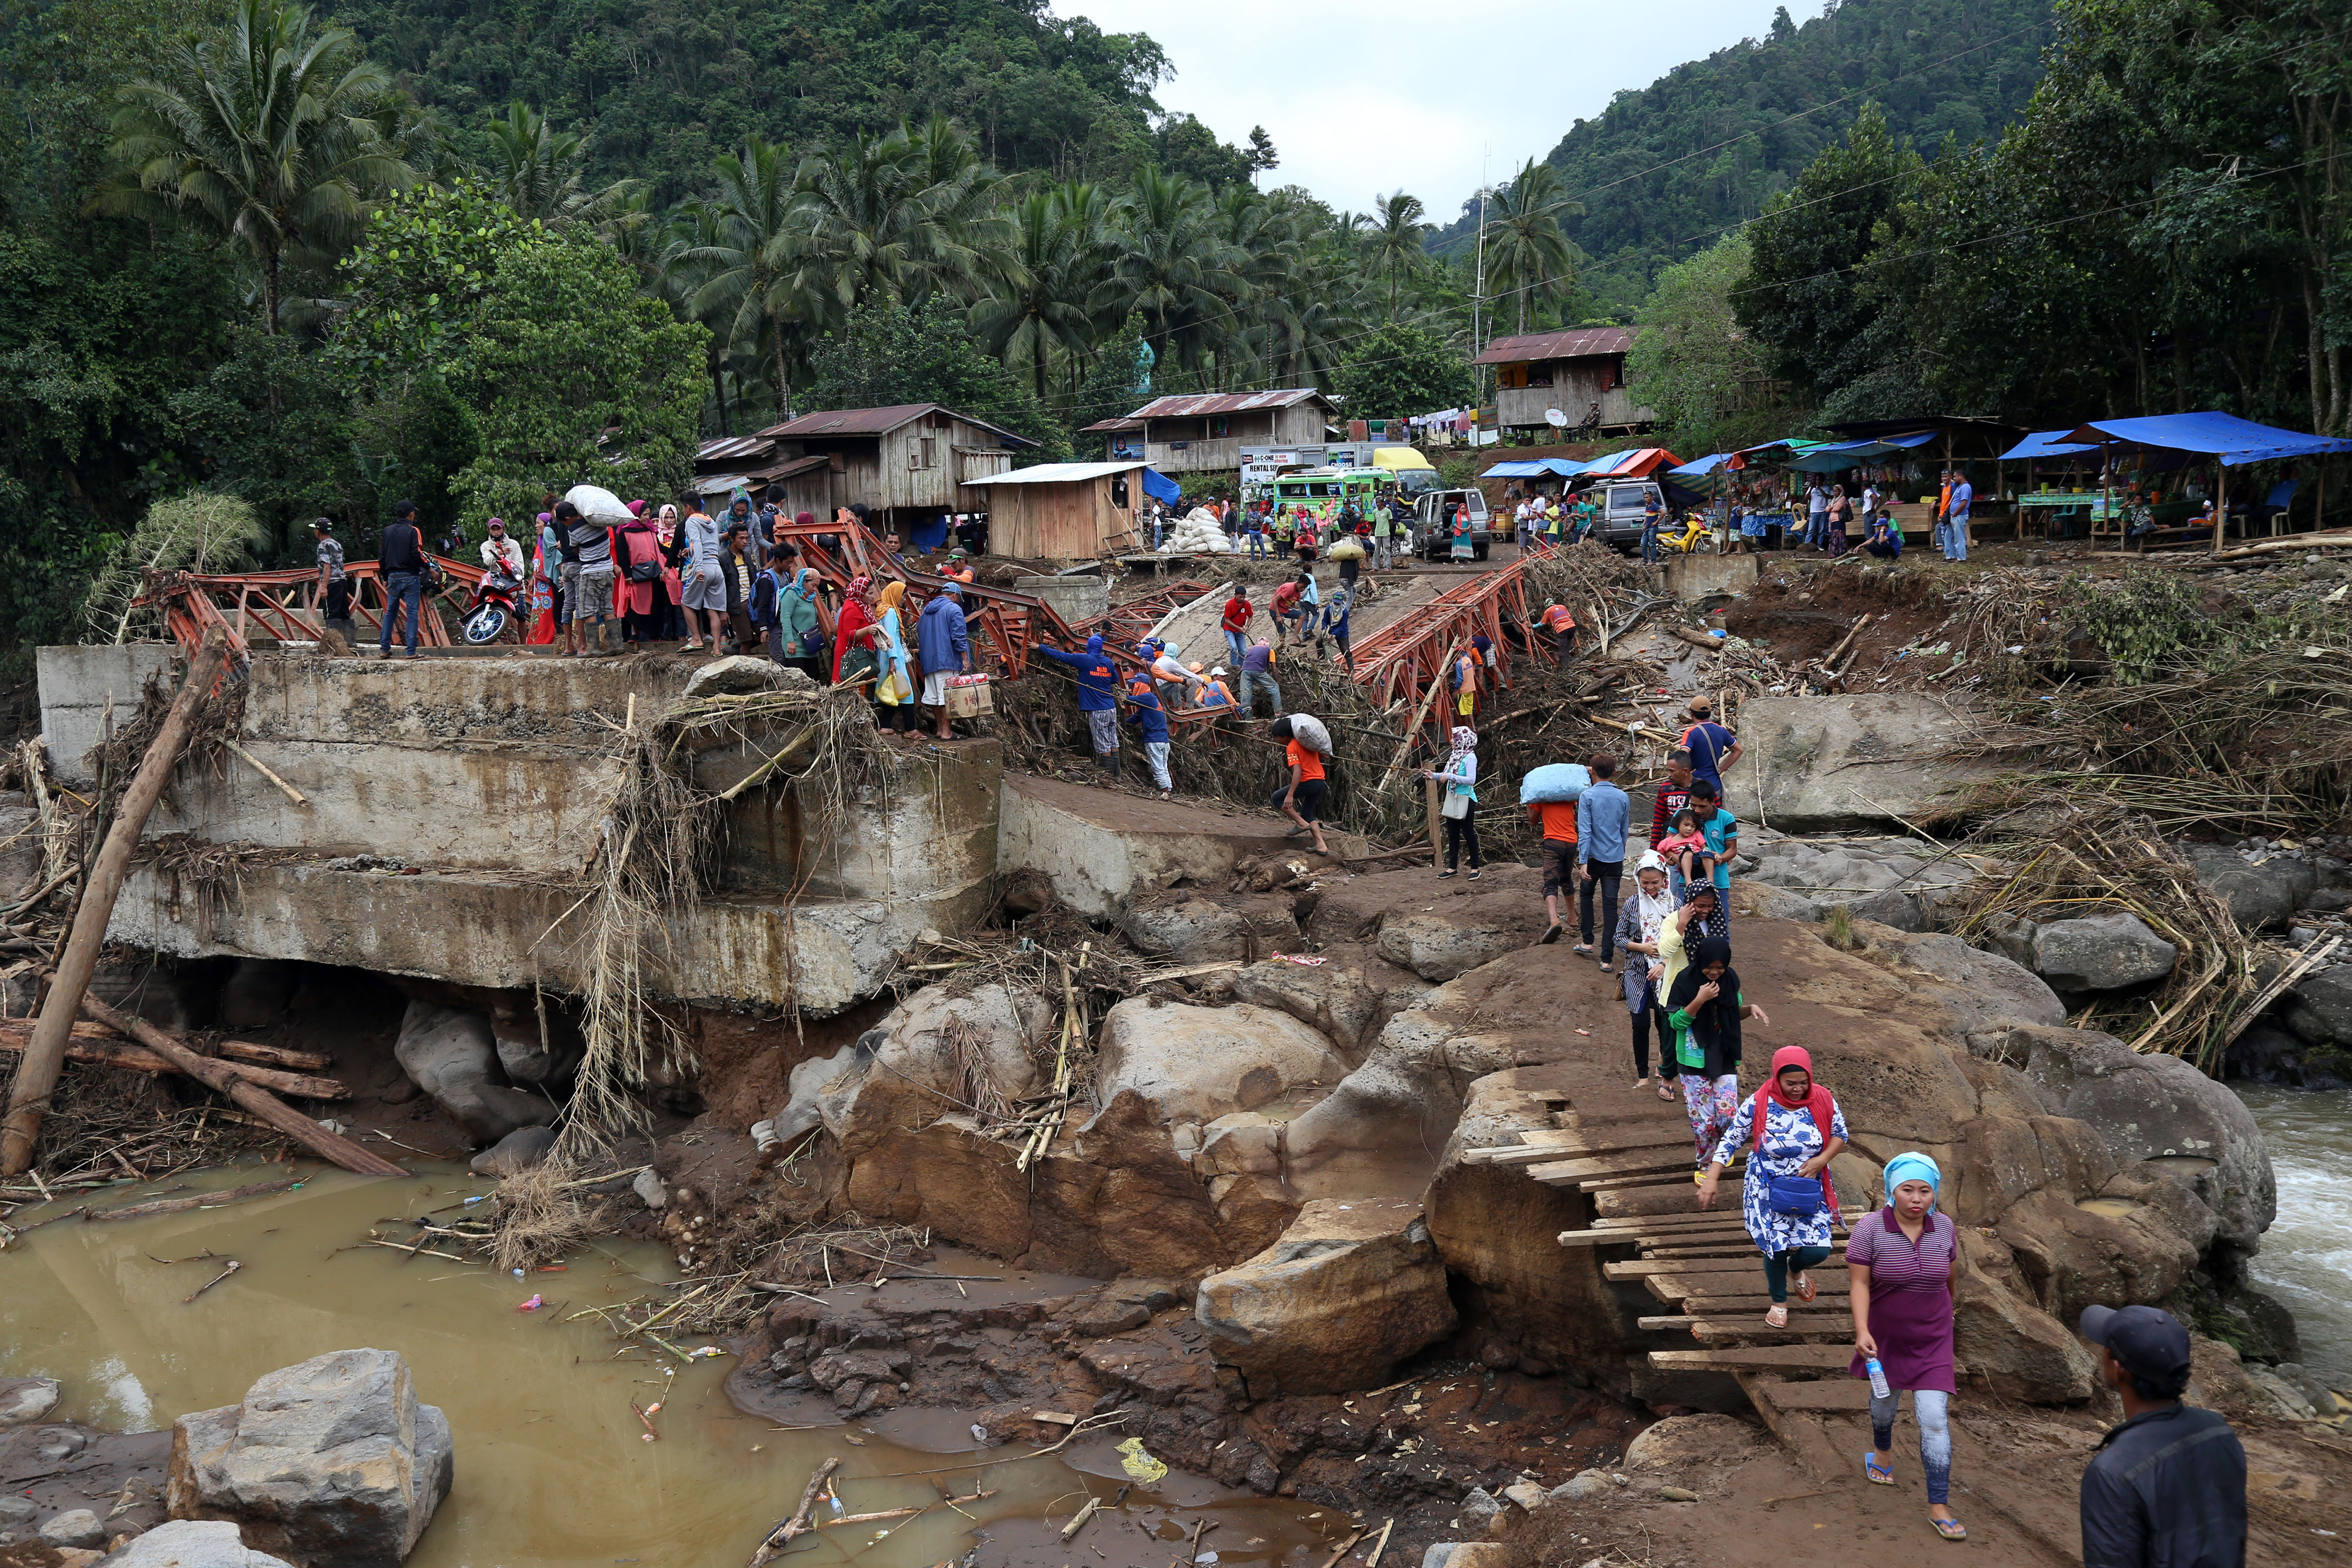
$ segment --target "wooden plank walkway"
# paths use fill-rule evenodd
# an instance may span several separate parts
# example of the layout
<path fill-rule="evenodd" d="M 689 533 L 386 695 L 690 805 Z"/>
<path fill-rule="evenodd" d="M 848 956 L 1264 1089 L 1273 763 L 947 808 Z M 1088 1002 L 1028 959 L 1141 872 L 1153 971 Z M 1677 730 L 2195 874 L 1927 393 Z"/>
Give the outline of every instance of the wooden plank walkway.
<path fill-rule="evenodd" d="M 1849 1375 L 1853 1336 L 1842 1240 L 1810 1274 L 1818 1292 L 1813 1302 L 1790 1301 L 1787 1325 L 1776 1329 L 1764 1321 L 1769 1307 L 1759 1257 L 1739 1209 L 1740 1166 L 1728 1171 L 1713 1210 L 1696 1208 L 1690 1139 L 1678 1116 L 1605 1117 L 1580 1113 L 1572 1093 L 1528 1091 L 1553 1126 L 1525 1131 L 1512 1144 L 1467 1152 L 1465 1163 L 1521 1171 L 1534 1183 L 1586 1194 L 1593 1217 L 1586 1228 L 1558 1233 L 1559 1247 L 1611 1248 L 1599 1261 L 1604 1279 L 1639 1286 L 1663 1307 L 1635 1319 L 1639 1330 L 1662 1336 L 1648 1359 L 1655 1371 L 1718 1373 L 1736 1378 L 1775 1437 L 1824 1487 L 1851 1482 L 1848 1426 L 1868 1405 L 1868 1384 Z M 1840 1237 L 1864 1211 L 1847 1208 L 1837 1218 Z"/>

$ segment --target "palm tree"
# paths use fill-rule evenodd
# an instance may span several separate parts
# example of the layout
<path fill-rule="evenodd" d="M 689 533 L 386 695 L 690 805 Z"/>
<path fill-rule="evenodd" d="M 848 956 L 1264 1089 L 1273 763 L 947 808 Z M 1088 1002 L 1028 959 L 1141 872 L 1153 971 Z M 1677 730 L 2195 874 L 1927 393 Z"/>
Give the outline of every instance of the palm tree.
<path fill-rule="evenodd" d="M 1489 196 L 1489 218 L 1483 232 L 1489 283 L 1495 297 L 1509 294 L 1517 298 L 1517 331 L 1527 331 L 1531 302 L 1556 298 L 1575 281 L 1577 252 L 1560 227 L 1560 219 L 1583 214 L 1583 206 L 1567 195 L 1556 167 L 1529 159 L 1508 184 L 1495 189 Z"/>
<path fill-rule="evenodd" d="M 1047 390 L 1049 348 L 1057 343 L 1069 356 L 1082 353 L 1093 340 L 1096 323 L 1084 306 L 1100 270 L 1105 244 L 1101 202 L 1096 186 L 1075 183 L 1055 192 L 1034 191 L 1013 209 L 1010 220 L 1017 234 L 1010 253 L 1018 271 L 971 308 L 971 326 L 988 351 L 1009 363 L 1017 356 L 1029 359 L 1034 391 L 1042 400 Z"/>
<path fill-rule="evenodd" d="M 1204 344 L 1204 329 L 1223 318 L 1234 271 L 1246 258 L 1217 233 L 1215 210 L 1205 187 L 1182 175 L 1148 165 L 1139 173 L 1131 197 L 1121 213 L 1109 274 L 1088 305 L 1097 314 L 1141 314 L 1146 339 L 1159 364 L 1169 365 L 1171 350 L 1179 362 L 1197 367 Z"/>
<path fill-rule="evenodd" d="M 1393 325 L 1396 319 L 1399 282 L 1416 274 L 1425 263 L 1428 226 L 1423 220 L 1425 210 L 1420 199 L 1401 191 L 1381 198 L 1370 229 L 1374 268 L 1387 273 L 1389 287 L 1387 319 Z"/>
<path fill-rule="evenodd" d="M 553 223 L 579 219 L 597 220 L 623 205 L 640 182 L 625 179 L 593 193 L 585 186 L 585 173 L 590 149 L 589 137 L 576 132 L 555 132 L 544 117 L 520 101 L 510 103 L 503 118 L 493 118 L 488 124 L 492 155 L 488 179 L 501 200 L 522 216 Z"/>
<path fill-rule="evenodd" d="M 388 73 L 363 56 L 352 31 L 337 26 L 312 33 L 310 10 L 280 0 L 238 0 L 227 26 L 214 35 L 184 37 L 170 51 L 161 79 L 137 81 L 124 89 L 112 151 L 123 174 L 92 201 L 94 209 L 157 220 L 173 216 L 213 232 L 243 248 L 260 269 L 265 325 L 273 335 L 279 331 L 280 274 L 287 260 L 324 266 L 359 232 L 369 196 L 409 184 L 416 176 L 389 139 L 400 132 Z"/>
<path fill-rule="evenodd" d="M 666 270 L 678 281 L 688 314 L 714 325 L 715 334 L 731 352 L 751 350 L 767 360 L 780 418 L 790 411 L 788 360 L 792 332 L 821 318 L 827 307 L 824 275 L 807 237 L 788 150 L 754 133 L 740 154 L 720 154 L 712 163 L 716 189 L 709 202 L 685 216 L 690 230 L 679 236 L 666 261 Z"/>

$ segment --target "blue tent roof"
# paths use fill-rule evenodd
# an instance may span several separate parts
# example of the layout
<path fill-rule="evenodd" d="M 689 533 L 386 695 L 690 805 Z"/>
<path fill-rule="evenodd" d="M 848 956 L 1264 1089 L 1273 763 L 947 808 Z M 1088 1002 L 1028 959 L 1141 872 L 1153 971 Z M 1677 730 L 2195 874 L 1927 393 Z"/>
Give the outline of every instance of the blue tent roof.
<path fill-rule="evenodd" d="M 2077 455 L 2098 450 L 2096 446 L 2072 442 L 2067 439 L 2069 433 L 2063 429 L 2032 433 L 2013 447 L 2000 455 L 2000 460 L 2018 460 Z"/>
<path fill-rule="evenodd" d="M 1177 482 L 1148 466 L 1140 470 L 1143 489 L 1148 497 L 1171 504 L 1176 503 L 1181 498 L 1181 485 Z"/>
<path fill-rule="evenodd" d="M 1730 453 L 1715 453 L 1667 471 L 1675 478 L 1698 478 L 1707 476 L 1721 468 L 1730 457 Z"/>
<path fill-rule="evenodd" d="M 2102 420 L 2086 423 L 2063 435 L 2066 440 L 2096 445 L 2121 445 L 2217 458 L 2225 467 L 2303 457 L 2352 453 L 2352 439 L 2322 437 L 2266 426 L 2217 411 Z"/>
<path fill-rule="evenodd" d="M 1583 471 L 1585 465 L 1563 458 L 1540 458 L 1499 463 L 1484 471 L 1481 478 L 1499 478 L 1571 477 Z"/>

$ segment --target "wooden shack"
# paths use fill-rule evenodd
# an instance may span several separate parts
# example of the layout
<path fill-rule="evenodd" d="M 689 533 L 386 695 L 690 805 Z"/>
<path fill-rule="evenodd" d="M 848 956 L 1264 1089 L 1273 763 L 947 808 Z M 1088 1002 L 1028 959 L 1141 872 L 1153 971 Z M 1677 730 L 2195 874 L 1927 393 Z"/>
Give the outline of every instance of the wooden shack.
<path fill-rule="evenodd" d="M 1139 457 L 1162 474 L 1239 469 L 1242 447 L 1323 444 L 1338 406 L 1321 391 L 1308 387 L 1241 394 L 1173 395 L 1155 399 L 1119 420 L 1100 422 L 1083 432 L 1106 434 L 1114 457 L 1122 452 Z"/>
<path fill-rule="evenodd" d="M 989 515 L 988 547 L 991 554 L 1022 559 L 1091 559 L 1110 551 L 1135 546 L 1134 510 L 1146 500 L 1143 483 L 1145 462 L 1131 460 L 1044 464 L 965 481 L 966 510 L 985 510 Z"/>
<path fill-rule="evenodd" d="M 877 531 L 897 531 L 917 544 L 943 531 L 949 515 L 966 507 L 961 484 L 1011 468 L 1016 450 L 1036 444 L 993 425 L 934 404 L 805 413 L 745 437 L 705 443 L 697 458 L 697 490 L 721 501 L 738 483 L 758 493 L 770 482 L 782 486 L 786 510 L 806 510 L 827 521 L 838 507 L 862 502 Z"/>
<path fill-rule="evenodd" d="M 1597 429 L 1602 434 L 1630 434 L 1656 423 L 1656 412 L 1634 402 L 1626 389 L 1625 359 L 1637 329 L 1606 327 L 1568 329 L 1494 339 L 1473 363 L 1496 367 L 1497 412 L 1502 429 L 1539 430 L 1552 426 L 1551 414 L 1558 413 L 1569 429 Z"/>

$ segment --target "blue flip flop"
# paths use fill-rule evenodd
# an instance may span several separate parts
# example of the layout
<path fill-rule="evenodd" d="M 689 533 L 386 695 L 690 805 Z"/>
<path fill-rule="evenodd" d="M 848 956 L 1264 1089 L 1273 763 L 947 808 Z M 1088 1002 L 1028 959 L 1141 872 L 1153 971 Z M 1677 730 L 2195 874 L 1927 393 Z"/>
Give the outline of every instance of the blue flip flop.
<path fill-rule="evenodd" d="M 1878 1465 L 1874 1458 L 1873 1451 L 1865 1451 L 1864 1458 L 1866 1479 L 1874 1484 L 1892 1486 L 1895 1483 L 1891 1469 Z"/>

